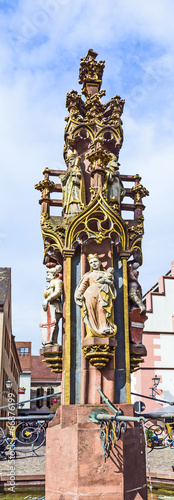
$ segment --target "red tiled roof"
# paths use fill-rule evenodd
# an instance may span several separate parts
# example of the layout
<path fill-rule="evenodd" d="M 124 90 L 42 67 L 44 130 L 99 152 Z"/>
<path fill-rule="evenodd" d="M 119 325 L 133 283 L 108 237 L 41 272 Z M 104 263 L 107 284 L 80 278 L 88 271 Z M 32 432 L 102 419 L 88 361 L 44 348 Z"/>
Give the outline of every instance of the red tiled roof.
<path fill-rule="evenodd" d="M 35 381 L 33 380 L 40 381 L 56 381 L 56 380 L 60 381 L 61 379 L 61 373 L 57 373 L 51 372 L 51 368 L 47 367 L 47 366 L 46 362 L 41 361 L 45 358 L 42 356 L 32 356 L 31 359 L 31 381 Z"/>

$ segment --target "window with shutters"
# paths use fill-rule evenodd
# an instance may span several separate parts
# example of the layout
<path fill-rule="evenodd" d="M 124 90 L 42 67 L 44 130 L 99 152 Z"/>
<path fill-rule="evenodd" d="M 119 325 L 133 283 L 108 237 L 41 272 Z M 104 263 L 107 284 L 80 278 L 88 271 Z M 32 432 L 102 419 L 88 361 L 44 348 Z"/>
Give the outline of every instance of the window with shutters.
<path fill-rule="evenodd" d="M 48 387 L 47 390 L 47 407 L 50 408 L 52 404 L 52 400 L 53 396 L 49 397 L 50 394 L 54 394 L 54 388 L 52 387 Z"/>
<path fill-rule="evenodd" d="M 43 397 L 44 395 L 44 391 L 43 387 L 38 387 L 37 390 L 36 397 L 39 398 Z M 36 405 L 39 409 L 40 408 L 42 407 L 44 403 L 44 399 L 41 399 L 36 401 Z"/>

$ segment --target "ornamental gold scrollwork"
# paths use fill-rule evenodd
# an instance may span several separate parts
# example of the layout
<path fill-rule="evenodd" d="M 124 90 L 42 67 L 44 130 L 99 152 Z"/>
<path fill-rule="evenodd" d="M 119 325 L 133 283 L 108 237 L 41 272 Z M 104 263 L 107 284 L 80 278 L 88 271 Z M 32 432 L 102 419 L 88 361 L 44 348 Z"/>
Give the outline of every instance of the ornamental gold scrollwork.
<path fill-rule="evenodd" d="M 133 224 L 131 227 L 127 221 L 126 222 L 127 228 L 129 236 L 129 241 L 132 242 L 133 240 L 137 235 L 138 234 L 136 229 L 136 225 Z"/>
<path fill-rule="evenodd" d="M 95 216 L 91 215 L 87 216 L 84 221 L 79 224 L 79 230 L 78 227 L 72 242 L 73 246 L 76 242 L 80 244 L 84 244 L 86 242 L 90 239 L 94 239 L 97 243 L 101 243 L 104 239 L 108 238 L 112 239 L 119 241 L 120 237 L 118 230 L 111 219 L 106 215 L 101 212 L 95 213 Z"/>
<path fill-rule="evenodd" d="M 139 183 L 130 189 L 130 196 L 134 198 L 134 203 L 137 204 L 141 203 L 142 198 L 148 196 L 149 196 L 149 192 L 143 185 Z"/>
<path fill-rule="evenodd" d="M 57 246 L 58 249 L 62 250 L 63 246 L 64 246 L 65 234 L 65 228 L 62 223 L 57 222 L 56 218 L 55 218 L 50 217 L 48 213 L 46 212 L 45 212 L 41 214 L 40 220 L 42 233 L 44 241 L 48 237 L 52 240 L 52 244 Z"/>
<path fill-rule="evenodd" d="M 83 85 L 82 92 L 85 96 L 87 92 L 86 86 L 87 82 L 96 82 L 100 88 L 101 83 L 104 69 L 105 65 L 105 61 L 96 61 L 96 56 L 97 58 L 98 53 L 93 51 L 92 49 L 89 49 L 87 54 L 85 58 L 81 58 L 80 60 L 79 79 L 79 83 Z"/>
<path fill-rule="evenodd" d="M 66 100 L 66 107 L 67 107 L 70 114 L 69 115 L 69 116 L 65 118 L 65 121 L 67 121 L 70 119 L 72 119 L 77 121 L 81 121 L 83 120 L 81 116 L 80 116 L 82 101 L 81 96 L 74 90 L 73 90 L 69 93 L 67 93 Z"/>
<path fill-rule="evenodd" d="M 136 229 L 138 233 L 138 234 L 143 235 L 144 233 L 144 223 L 143 225 L 144 221 L 144 216 L 142 215 L 141 217 L 140 215 L 139 222 L 137 225 Z"/>
<path fill-rule="evenodd" d="M 89 122 L 91 123 L 96 121 L 102 121 L 103 117 L 104 106 L 102 105 L 101 101 L 101 97 L 102 97 L 107 93 L 103 90 L 100 91 L 91 96 L 89 93 L 88 95 L 85 102 L 85 104 L 86 114 L 84 120 L 85 122 Z"/>
<path fill-rule="evenodd" d="M 119 95 L 115 95 L 109 102 L 110 112 L 108 118 L 108 123 L 109 123 L 114 126 L 120 126 L 122 125 L 122 121 L 120 118 L 121 114 L 122 115 L 125 102 L 125 100 L 120 98 L 120 96 Z"/>
<path fill-rule="evenodd" d="M 147 356 L 147 351 L 145 346 L 144 345 L 140 345 L 130 344 L 130 369 L 131 373 L 132 373 L 137 370 L 144 361 L 144 359 L 143 358 Z"/>
<path fill-rule="evenodd" d="M 70 248 L 74 248 L 78 244 L 83 244 L 89 237 L 97 241 L 97 235 L 101 230 L 100 239 L 102 234 L 106 237 L 111 239 L 112 243 L 116 244 L 120 243 L 123 251 L 127 248 L 128 241 L 127 238 L 127 229 L 120 216 L 118 212 L 116 216 L 116 214 L 103 198 L 102 193 L 99 192 L 96 197 L 88 206 L 83 212 L 74 218 L 69 225 L 66 232 L 65 237 L 65 247 Z M 95 228 L 90 223 L 90 219 L 95 219 Z M 86 231 L 87 225 L 88 229 Z"/>
<path fill-rule="evenodd" d="M 144 233 L 144 217 L 142 214 L 137 221 L 131 221 L 133 222 L 132 225 L 129 225 L 128 221 L 126 221 L 126 224 L 129 236 L 129 240 L 131 244 L 131 246 L 135 244 L 135 241 L 137 241 L 137 237 L 142 237 Z"/>
<path fill-rule="evenodd" d="M 42 199 L 44 196 L 48 196 L 50 192 L 54 191 L 56 188 L 56 184 L 52 181 L 51 181 L 47 178 L 46 178 L 39 182 L 40 183 L 35 184 L 35 188 L 36 190 L 40 190 L 42 194 L 41 195 Z"/>
<path fill-rule="evenodd" d="M 104 169 L 107 163 L 111 160 L 112 156 L 111 154 L 106 151 L 103 147 L 104 140 L 103 137 L 98 137 L 97 139 L 96 137 L 91 145 L 90 150 L 87 154 L 86 152 L 86 159 L 87 159 L 91 162 L 93 166 L 93 170 L 95 169 L 95 165 L 97 162 L 97 166 L 98 166 Z"/>
<path fill-rule="evenodd" d="M 111 358 L 115 355 L 115 351 L 116 347 L 114 346 L 110 346 L 106 344 L 102 345 L 94 345 L 84 346 L 82 349 L 86 359 L 94 366 L 99 369 L 105 367 Z"/>
<path fill-rule="evenodd" d="M 91 197 L 91 201 L 95 199 L 97 195 L 98 191 L 98 188 L 94 186 L 90 186 L 89 191 L 90 189 Z"/>
<path fill-rule="evenodd" d="M 50 227 L 50 225 L 49 214 L 47 212 L 43 212 L 42 214 L 41 212 L 40 221 L 41 226 Z"/>

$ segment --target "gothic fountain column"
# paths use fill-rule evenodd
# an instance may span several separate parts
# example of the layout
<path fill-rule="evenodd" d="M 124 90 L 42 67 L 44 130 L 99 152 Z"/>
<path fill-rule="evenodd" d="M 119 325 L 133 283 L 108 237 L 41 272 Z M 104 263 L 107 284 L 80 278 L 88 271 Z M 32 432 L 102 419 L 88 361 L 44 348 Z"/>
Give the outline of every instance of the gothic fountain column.
<path fill-rule="evenodd" d="M 47 317 L 42 323 L 47 329 L 41 352 L 49 366 L 55 364 L 53 371 L 62 371 L 62 403 L 47 431 L 46 462 L 46 500 L 97 499 L 103 500 L 147 498 L 144 445 L 144 437 L 141 425 L 133 421 L 133 407 L 131 403 L 131 372 L 138 368 L 147 352 L 142 343 L 142 330 L 146 318 L 136 272 L 142 262 L 143 210 L 142 197 L 149 194 L 140 183 L 140 176 L 120 174 L 118 158 L 123 139 L 122 116 L 125 101 L 117 95 L 104 104 L 100 101 L 106 92 L 101 89 L 104 61 L 97 61 L 97 53 L 90 49 L 85 58 L 81 59 L 79 77 L 84 98 L 74 90 L 67 94 L 66 104 L 69 113 L 66 119 L 64 155 L 66 170 L 57 171 L 45 168 L 45 180 L 35 185 L 41 192 L 41 227 L 44 244 L 44 262 L 49 277 L 50 269 L 54 276 L 45 295 L 45 310 L 54 305 L 55 323 L 54 334 L 47 335 L 51 327 Z M 98 387 L 120 411 L 123 417 L 127 416 L 130 420 L 126 432 L 122 434 L 116 432 L 110 457 L 105 461 L 99 436 L 99 428 L 89 417 L 90 411 L 99 408 L 106 411 L 106 405 L 102 403 Z M 62 215 L 51 216 L 51 206 L 62 207 Z M 60 335 L 56 337 L 58 322 L 62 315 L 62 342 Z M 53 192 L 62 192 L 62 201 L 51 197 Z M 130 220 L 124 219 L 124 210 L 133 213 Z M 133 204 L 125 203 L 125 197 L 133 198 Z M 60 183 L 53 182 L 49 177 L 60 178 Z M 126 188 L 126 181 L 133 183 L 133 188 Z M 141 331 L 136 330 L 135 323 L 141 326 Z M 55 315 L 59 304 L 59 316 Z M 111 428 L 105 425 L 106 432 Z"/>

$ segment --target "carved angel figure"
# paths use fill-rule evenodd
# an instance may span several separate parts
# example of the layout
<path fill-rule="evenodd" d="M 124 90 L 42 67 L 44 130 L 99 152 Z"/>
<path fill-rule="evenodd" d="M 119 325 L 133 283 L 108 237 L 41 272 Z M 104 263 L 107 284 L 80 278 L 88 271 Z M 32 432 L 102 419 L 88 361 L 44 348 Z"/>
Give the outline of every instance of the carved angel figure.
<path fill-rule="evenodd" d="M 69 169 L 66 173 L 59 176 L 61 181 L 63 196 L 63 208 L 64 214 L 70 216 L 74 216 L 78 213 L 84 208 L 85 204 L 85 189 L 83 175 L 81 169 L 77 152 L 73 153 L 70 149 L 68 152 L 68 161 Z"/>
<path fill-rule="evenodd" d="M 51 344 L 56 344 L 59 330 L 59 326 L 58 325 L 59 321 L 62 316 L 62 309 L 61 296 L 63 292 L 63 287 L 62 274 L 60 274 L 62 270 L 62 265 L 58 265 L 53 268 L 47 269 L 47 273 L 46 280 L 48 284 L 44 292 L 44 300 L 42 304 L 43 309 L 41 313 L 43 322 L 40 326 L 42 329 L 42 345 Z"/>
<path fill-rule="evenodd" d="M 81 307 L 82 311 L 83 320 L 86 326 L 87 337 L 92 337 L 99 336 L 103 337 L 108 336 L 115 336 L 117 329 L 113 322 L 114 320 L 113 302 L 116 297 L 116 292 L 113 281 L 113 268 L 108 268 L 108 270 L 103 269 L 101 263 L 97 254 L 89 254 L 88 259 L 90 266 L 90 272 L 85 273 L 75 291 L 75 302 Z"/>

